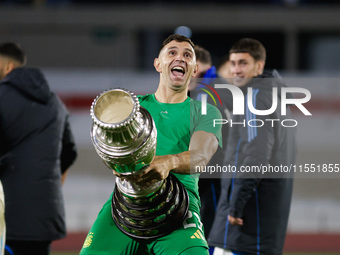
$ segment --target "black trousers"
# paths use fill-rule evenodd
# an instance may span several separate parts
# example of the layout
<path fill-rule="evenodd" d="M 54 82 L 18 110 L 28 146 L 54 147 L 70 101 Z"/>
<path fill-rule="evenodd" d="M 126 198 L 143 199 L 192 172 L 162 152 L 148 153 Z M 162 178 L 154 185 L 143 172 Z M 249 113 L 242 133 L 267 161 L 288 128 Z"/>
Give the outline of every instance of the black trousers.
<path fill-rule="evenodd" d="M 30 254 L 39 255 L 48 255 L 50 254 L 51 246 L 51 241 L 31 241 L 11 240 L 6 240 L 5 255 L 26 255 Z"/>

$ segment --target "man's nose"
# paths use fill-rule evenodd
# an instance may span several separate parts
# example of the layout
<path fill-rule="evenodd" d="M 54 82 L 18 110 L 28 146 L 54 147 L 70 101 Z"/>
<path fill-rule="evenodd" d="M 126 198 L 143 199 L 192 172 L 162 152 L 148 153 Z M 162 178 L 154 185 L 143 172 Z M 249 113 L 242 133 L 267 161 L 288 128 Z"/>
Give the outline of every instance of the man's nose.
<path fill-rule="evenodd" d="M 232 68 L 231 66 L 231 72 L 237 74 L 235 73 L 240 73 L 241 71 L 241 70 L 240 66 L 236 64 L 236 66 L 235 64 Z"/>
<path fill-rule="evenodd" d="M 182 62 L 186 61 L 185 60 L 184 56 L 180 54 L 179 53 L 176 57 L 176 60 Z"/>

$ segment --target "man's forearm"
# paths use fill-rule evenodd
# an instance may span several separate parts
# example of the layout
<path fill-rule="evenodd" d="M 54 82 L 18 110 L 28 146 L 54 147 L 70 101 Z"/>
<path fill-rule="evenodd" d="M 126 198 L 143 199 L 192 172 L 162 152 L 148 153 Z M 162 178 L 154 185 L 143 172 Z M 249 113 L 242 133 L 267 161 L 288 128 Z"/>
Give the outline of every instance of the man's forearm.
<path fill-rule="evenodd" d="M 174 154 L 170 155 L 173 166 L 171 172 L 172 172 L 180 174 L 190 174 L 191 171 L 196 170 L 197 170 L 197 166 L 199 166 L 199 170 L 207 164 L 211 158 L 212 157 L 208 154 L 204 154 L 203 152 L 195 150 L 196 151 L 188 151 L 177 154 Z"/>

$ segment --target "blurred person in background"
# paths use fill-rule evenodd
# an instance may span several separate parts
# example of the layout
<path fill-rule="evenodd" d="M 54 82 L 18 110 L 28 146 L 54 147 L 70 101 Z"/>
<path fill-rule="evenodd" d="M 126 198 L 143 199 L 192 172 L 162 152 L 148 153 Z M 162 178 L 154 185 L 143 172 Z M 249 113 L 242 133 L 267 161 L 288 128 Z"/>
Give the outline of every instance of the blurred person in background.
<path fill-rule="evenodd" d="M 233 123 L 241 123 L 245 120 L 255 119 L 262 120 L 265 124 L 259 127 L 255 125 L 233 125 L 230 129 L 227 146 L 225 166 L 234 166 L 238 170 L 222 179 L 222 190 L 213 226 L 208 239 L 209 245 L 216 247 L 213 255 L 252 255 L 259 254 L 282 255 L 291 203 L 293 177 L 278 173 L 277 176 L 265 176 L 258 174 L 249 174 L 239 171 L 241 167 L 262 166 L 288 166 L 295 163 L 296 154 L 295 127 L 285 127 L 279 124 L 272 125 L 264 119 L 276 119 L 291 118 L 290 110 L 287 106 L 287 116 L 281 116 L 280 107 L 282 99 L 278 93 L 278 108 L 271 115 L 259 115 L 249 112 L 248 101 L 244 100 L 246 115 L 232 115 Z M 264 72 L 266 53 L 264 46 L 257 40 L 249 38 L 244 38 L 235 43 L 229 51 L 229 59 L 231 66 L 231 72 L 233 76 L 233 84 L 239 87 L 246 96 L 248 88 L 252 88 L 253 107 L 258 110 L 267 110 L 271 108 L 273 102 L 272 91 L 275 86 L 280 91 L 285 85 L 276 71 Z"/>
<path fill-rule="evenodd" d="M 77 154 L 74 140 L 69 121 L 69 114 L 64 105 L 56 95 L 50 89 L 43 75 L 39 69 L 26 67 L 26 56 L 23 50 L 16 43 L 10 42 L 0 43 L 0 178 L 2 182 L 5 196 L 6 244 L 6 254 L 17 255 L 26 254 L 35 254 L 44 255 L 50 253 L 50 246 L 52 241 L 65 237 L 66 233 L 64 203 L 62 191 L 62 183 L 67 175 L 67 170 L 75 161 Z"/>

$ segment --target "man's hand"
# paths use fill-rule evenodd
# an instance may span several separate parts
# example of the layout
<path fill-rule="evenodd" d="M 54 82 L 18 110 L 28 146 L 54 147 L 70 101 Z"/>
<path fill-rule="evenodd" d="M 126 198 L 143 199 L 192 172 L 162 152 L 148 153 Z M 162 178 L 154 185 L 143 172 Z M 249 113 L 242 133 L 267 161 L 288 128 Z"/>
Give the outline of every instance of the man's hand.
<path fill-rule="evenodd" d="M 130 175 L 129 176 L 123 175 L 113 170 L 113 174 L 119 177 L 135 183 L 141 186 L 149 186 L 157 182 L 165 179 L 168 177 L 170 170 L 171 170 L 175 167 L 176 163 L 177 156 L 175 155 L 166 155 L 164 156 L 155 156 L 153 160 L 147 168 L 139 173 Z"/>
<path fill-rule="evenodd" d="M 147 168 L 139 174 L 135 176 L 135 180 L 137 184 L 142 184 L 151 185 L 156 182 L 159 181 L 166 179 L 168 177 L 170 170 L 174 169 L 173 155 L 166 155 L 164 156 L 155 156 L 153 160 Z"/>
<path fill-rule="evenodd" d="M 228 215 L 228 220 L 230 223 L 230 224 L 238 226 L 242 226 L 243 224 L 243 219 L 239 218 L 236 218 L 232 216 Z"/>

